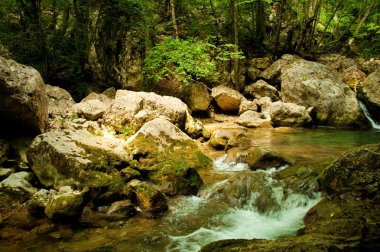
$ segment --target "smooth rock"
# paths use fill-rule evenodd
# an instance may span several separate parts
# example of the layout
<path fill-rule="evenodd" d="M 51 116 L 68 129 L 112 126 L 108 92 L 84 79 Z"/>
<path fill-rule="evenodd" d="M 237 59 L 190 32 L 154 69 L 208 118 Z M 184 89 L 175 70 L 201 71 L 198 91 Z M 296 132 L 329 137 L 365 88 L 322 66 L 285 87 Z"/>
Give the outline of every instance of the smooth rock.
<path fill-rule="evenodd" d="M 245 88 L 245 93 L 257 99 L 259 99 L 263 97 L 270 97 L 272 101 L 277 101 L 279 98 L 279 93 L 277 89 L 269 84 L 263 80 L 260 80 L 255 83 L 247 86 Z"/>
<path fill-rule="evenodd" d="M 232 113 L 236 112 L 237 113 L 239 109 L 241 102 L 244 98 L 244 96 L 237 91 L 228 87 L 224 86 L 217 86 L 212 89 L 212 91 L 211 95 L 216 102 L 219 108 L 224 112 Z"/>
<path fill-rule="evenodd" d="M 309 114 L 306 107 L 291 103 L 286 103 L 278 101 L 271 104 L 270 115 L 271 119 L 275 126 L 292 127 L 300 127 L 305 126 L 311 123 L 312 119 Z"/>
<path fill-rule="evenodd" d="M 255 111 L 247 111 L 242 114 L 239 117 L 236 122 L 241 125 L 245 127 L 252 128 L 273 128 L 271 121 L 271 117 L 264 113 L 259 113 Z"/>

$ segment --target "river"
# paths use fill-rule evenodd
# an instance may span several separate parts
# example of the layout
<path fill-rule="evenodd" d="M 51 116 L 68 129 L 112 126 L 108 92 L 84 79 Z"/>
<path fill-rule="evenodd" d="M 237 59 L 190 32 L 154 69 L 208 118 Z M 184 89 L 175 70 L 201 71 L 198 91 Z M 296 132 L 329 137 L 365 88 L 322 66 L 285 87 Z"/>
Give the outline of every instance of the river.
<path fill-rule="evenodd" d="M 210 192 L 216 187 L 221 185 L 234 175 L 244 173 L 251 173 L 245 164 L 228 163 L 224 162 L 225 152 L 210 150 L 205 144 L 204 148 L 214 160 L 214 166 L 210 169 L 199 171 L 206 185 L 197 196 L 181 197 L 169 199 L 169 210 L 167 214 L 157 219 L 148 219 L 138 216 L 126 221 L 115 222 L 102 227 L 93 227 L 89 228 L 79 227 L 72 229 L 63 226 L 58 232 L 9 243 L 4 241 L 0 242 L 0 250 L 13 251 L 153 251 L 197 251 L 201 246 L 210 242 L 223 239 L 240 238 L 250 239 L 254 238 L 273 239 L 280 237 L 295 235 L 298 229 L 302 227 L 302 219 L 306 212 L 319 201 L 320 197 L 319 193 L 314 193 L 310 196 L 290 192 L 277 183 L 273 177 L 275 169 L 257 172 L 262 174 L 271 194 L 280 207 L 274 210 L 261 212 L 253 202 L 259 196 L 253 192 L 250 196 L 251 200 L 238 206 L 232 206 L 220 201 L 211 199 Z M 291 157 L 296 164 L 309 165 L 317 163 L 328 164 L 348 149 L 370 143 L 380 143 L 380 130 L 341 130 L 329 128 L 301 129 L 278 128 L 276 129 L 250 129 L 247 133 L 254 146 L 263 146 L 272 148 L 284 155 Z"/>

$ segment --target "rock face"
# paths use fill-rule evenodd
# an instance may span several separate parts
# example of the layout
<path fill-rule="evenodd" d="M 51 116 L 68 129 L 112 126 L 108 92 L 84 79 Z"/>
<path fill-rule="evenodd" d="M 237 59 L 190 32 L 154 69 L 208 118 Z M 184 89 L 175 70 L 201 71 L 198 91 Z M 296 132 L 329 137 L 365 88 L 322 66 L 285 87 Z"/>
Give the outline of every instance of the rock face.
<path fill-rule="evenodd" d="M 154 93 L 138 92 L 123 90 L 118 90 L 114 101 L 110 109 L 107 111 L 103 117 L 105 124 L 112 126 L 117 131 L 121 132 L 126 125 L 135 131 L 141 128 L 143 124 L 158 117 L 162 116 L 168 119 L 168 120 L 182 129 L 184 128 L 188 111 L 187 105 L 177 98 L 165 96 L 161 96 Z"/>
<path fill-rule="evenodd" d="M 250 128 L 273 128 L 270 116 L 264 113 L 260 113 L 253 111 L 247 111 L 242 114 L 239 117 L 236 122 L 241 125 Z"/>
<path fill-rule="evenodd" d="M 380 69 L 370 74 L 361 84 L 358 90 L 358 95 L 359 97 L 366 105 L 371 114 L 375 119 L 380 120 L 380 116 L 379 112 L 380 108 Z"/>
<path fill-rule="evenodd" d="M 53 86 L 46 84 L 45 88 L 47 96 L 48 104 L 48 112 L 50 117 L 63 117 L 70 112 L 71 108 L 75 103 L 69 92 L 66 91 L 66 90 L 56 86 Z"/>
<path fill-rule="evenodd" d="M 187 89 L 187 94 L 184 99 L 190 110 L 195 111 L 203 111 L 207 110 L 210 104 L 210 96 L 208 92 L 207 88 L 203 83 L 199 82 L 195 82 L 190 85 Z"/>
<path fill-rule="evenodd" d="M 246 93 L 253 97 L 257 99 L 259 99 L 263 97 L 270 97 L 272 101 L 277 101 L 279 98 L 279 94 L 276 88 L 270 85 L 266 82 L 262 80 L 260 80 L 255 83 L 247 86 L 245 88 L 245 93 Z"/>
<path fill-rule="evenodd" d="M 53 131 L 37 136 L 33 141 L 28 152 L 28 159 L 32 169 L 42 184 L 46 186 L 53 186 L 56 188 L 66 185 L 70 185 L 83 187 L 87 186 L 96 188 L 116 185 L 121 183 L 122 179 L 115 167 L 122 162 L 129 161 L 129 155 L 123 148 L 123 141 L 116 139 L 111 139 L 99 136 L 94 136 L 85 131 Z"/>
<path fill-rule="evenodd" d="M 244 96 L 237 91 L 228 87 L 224 86 L 217 86 L 212 89 L 212 91 L 211 95 L 216 102 L 218 106 L 219 107 L 220 107 L 222 111 L 230 113 L 238 112 L 240 104 L 244 98 Z"/>
<path fill-rule="evenodd" d="M 307 107 L 315 107 L 317 124 L 326 125 L 341 127 L 358 127 L 366 125 L 364 117 L 354 93 L 340 78 L 336 72 L 332 71 L 327 67 L 318 63 L 302 60 L 298 60 L 285 68 L 281 75 L 282 83 L 282 101 L 293 103 Z"/>
<path fill-rule="evenodd" d="M 48 112 L 47 101 L 44 83 L 38 71 L 33 68 L 18 63 L 12 60 L 7 60 L 0 56 L 0 121 L 2 122 L 0 126 L 0 132 L 9 136 L 11 133 L 19 135 L 36 135 L 44 132 L 46 128 L 48 119 Z"/>
<path fill-rule="evenodd" d="M 138 161 L 140 165 L 139 169 L 147 173 L 150 180 L 159 186 L 162 191 L 169 195 L 184 194 L 196 194 L 203 183 L 196 169 L 203 167 L 208 166 L 210 162 L 209 158 L 205 156 L 194 141 L 177 127 L 167 120 L 162 118 L 157 118 L 145 124 L 135 135 L 127 140 L 126 148 L 132 153 L 134 159 Z"/>
<path fill-rule="evenodd" d="M 270 115 L 272 121 L 276 126 L 295 127 L 301 127 L 310 124 L 312 120 L 307 110 L 304 106 L 297 105 L 292 103 L 286 103 L 278 101 L 271 104 Z"/>

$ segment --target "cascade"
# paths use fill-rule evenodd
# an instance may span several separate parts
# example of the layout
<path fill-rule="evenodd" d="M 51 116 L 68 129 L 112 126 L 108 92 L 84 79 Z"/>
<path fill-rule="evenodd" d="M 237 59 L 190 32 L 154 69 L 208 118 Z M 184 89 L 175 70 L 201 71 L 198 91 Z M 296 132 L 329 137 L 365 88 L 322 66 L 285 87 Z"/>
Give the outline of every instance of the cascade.
<path fill-rule="evenodd" d="M 370 121 L 372 128 L 376 129 L 380 129 L 380 125 L 375 122 L 372 118 L 368 110 L 365 105 L 365 104 L 360 101 L 359 100 L 359 105 L 362 110 L 364 113 L 367 119 Z"/>

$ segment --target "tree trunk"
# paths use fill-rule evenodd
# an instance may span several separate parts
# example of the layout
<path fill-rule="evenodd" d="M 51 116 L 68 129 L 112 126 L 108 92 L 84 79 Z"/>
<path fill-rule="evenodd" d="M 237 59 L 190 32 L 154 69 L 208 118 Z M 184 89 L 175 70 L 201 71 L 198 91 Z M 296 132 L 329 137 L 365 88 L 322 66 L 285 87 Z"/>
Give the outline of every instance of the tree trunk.
<path fill-rule="evenodd" d="M 177 24 L 175 10 L 175 0 L 170 0 L 170 5 L 171 15 L 173 26 L 175 37 L 176 38 L 178 39 L 179 37 Z"/>
<path fill-rule="evenodd" d="M 256 11 L 256 41 L 258 44 L 262 44 L 265 34 L 265 21 L 264 4 L 262 0 L 258 0 L 257 2 Z"/>
<path fill-rule="evenodd" d="M 238 12 L 237 1 L 239 0 L 231 0 L 233 16 L 233 22 L 234 38 L 235 52 L 238 52 L 239 50 L 239 41 L 238 22 Z M 233 66 L 234 72 L 234 87 L 236 90 L 240 90 L 239 79 L 239 60 L 240 59 L 236 58 L 234 60 L 234 68 Z"/>
<path fill-rule="evenodd" d="M 285 10 L 285 8 L 286 0 L 281 0 L 280 9 L 280 14 L 277 27 L 277 31 L 275 43 L 275 47 L 273 57 L 275 59 L 277 59 L 277 55 L 278 51 L 279 43 L 280 36 L 282 23 L 283 19 L 283 14 Z"/>

